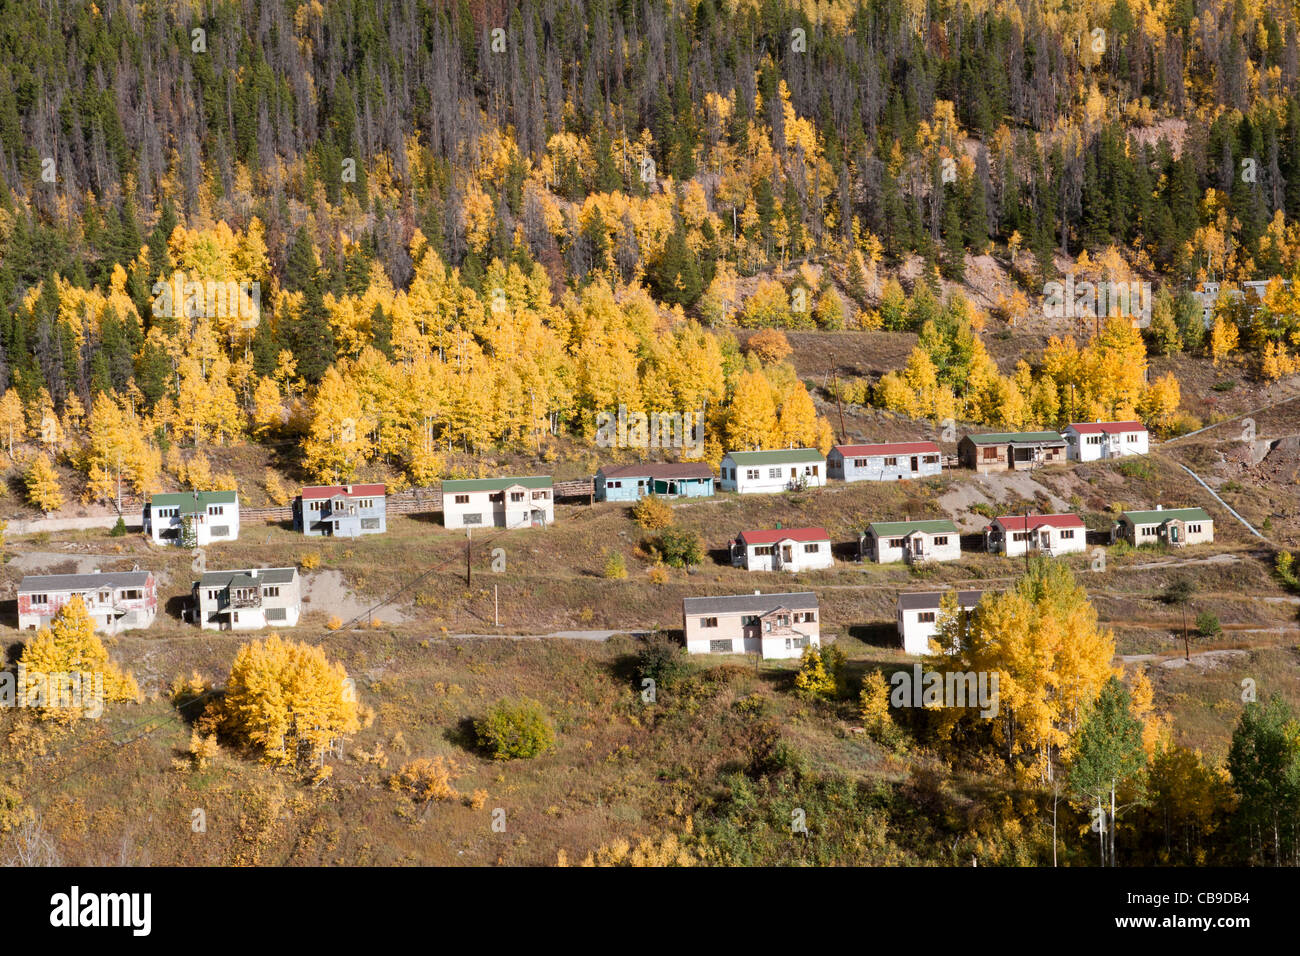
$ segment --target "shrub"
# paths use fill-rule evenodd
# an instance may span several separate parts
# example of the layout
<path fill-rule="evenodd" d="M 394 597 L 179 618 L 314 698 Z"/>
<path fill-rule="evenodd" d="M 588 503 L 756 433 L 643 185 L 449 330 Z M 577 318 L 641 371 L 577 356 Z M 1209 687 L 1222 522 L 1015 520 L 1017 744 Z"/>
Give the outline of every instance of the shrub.
<path fill-rule="evenodd" d="M 1298 575 L 1294 565 L 1294 556 L 1288 551 L 1282 550 L 1275 556 L 1275 571 L 1280 580 L 1292 591 L 1300 592 L 1300 575 Z"/>
<path fill-rule="evenodd" d="M 1139 458 L 1130 458 L 1121 462 L 1118 469 L 1125 477 L 1145 480 L 1152 477 L 1153 469 L 1149 461 Z"/>
<path fill-rule="evenodd" d="M 305 570 L 313 570 L 319 567 L 321 563 L 321 559 L 319 553 L 315 552 L 307 552 L 300 555 L 299 562 L 300 567 Z"/>
<path fill-rule="evenodd" d="M 637 653 L 636 673 L 639 687 L 645 679 L 653 680 L 657 689 L 669 688 L 679 681 L 687 672 L 689 667 L 684 650 L 674 641 L 657 637 L 643 643 Z"/>
<path fill-rule="evenodd" d="M 479 744 L 495 759 L 529 759 L 545 753 L 554 747 L 555 738 L 553 728 L 541 704 L 531 699 L 502 699 L 492 706 L 484 717 L 474 723 Z"/>
<path fill-rule="evenodd" d="M 1198 635 L 1204 638 L 1214 638 L 1218 636 L 1222 633 L 1222 627 L 1218 618 L 1210 611 L 1199 613 L 1196 619 L 1196 627 Z"/>
<path fill-rule="evenodd" d="M 396 792 L 408 792 L 418 801 L 447 801 L 457 799 L 460 795 L 451 782 L 460 774 L 455 762 L 440 756 L 431 759 L 420 758 L 402 765 L 398 771 L 388 779 L 389 789 Z"/>
<path fill-rule="evenodd" d="M 661 564 L 656 564 L 649 569 L 648 574 L 650 582 L 657 586 L 661 586 L 667 583 L 669 579 L 669 573 L 667 568 Z"/>
<path fill-rule="evenodd" d="M 754 355 L 765 365 L 775 364 L 781 362 L 791 354 L 792 349 L 784 333 L 777 329 L 765 329 L 754 334 L 746 344 L 746 351 Z"/>
<path fill-rule="evenodd" d="M 634 518 L 643 529 L 653 531 L 661 530 L 671 527 L 673 523 L 673 513 L 669 504 L 661 497 L 654 495 L 650 495 L 637 502 L 631 510 Z"/>
<path fill-rule="evenodd" d="M 617 551 L 608 551 L 603 569 L 603 576 L 607 579 L 621 580 L 627 578 L 628 574 L 625 560 L 622 553 Z"/>
<path fill-rule="evenodd" d="M 704 558 L 703 548 L 699 537 L 695 532 L 683 529 L 667 529 L 650 543 L 650 551 L 662 562 L 673 567 L 687 567 L 701 564 Z"/>
<path fill-rule="evenodd" d="M 997 517 L 995 509 L 987 503 L 980 502 L 970 506 L 970 511 L 973 513 L 989 519 L 993 519 Z"/>
<path fill-rule="evenodd" d="M 121 537 L 127 535 L 127 529 L 123 517 L 119 515 L 113 527 L 109 533 L 110 537 Z"/>
<path fill-rule="evenodd" d="M 832 647 L 824 650 L 814 646 L 805 647 L 801 660 L 801 667 L 794 680 L 795 689 L 802 696 L 810 698 L 831 700 L 837 695 L 839 678 L 843 663 L 843 655 Z"/>

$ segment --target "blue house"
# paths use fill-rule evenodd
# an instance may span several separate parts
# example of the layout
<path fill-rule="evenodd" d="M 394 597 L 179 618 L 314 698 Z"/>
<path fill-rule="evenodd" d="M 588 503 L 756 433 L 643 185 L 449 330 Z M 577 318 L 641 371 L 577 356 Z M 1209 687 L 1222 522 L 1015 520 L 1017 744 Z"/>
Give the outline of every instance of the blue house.
<path fill-rule="evenodd" d="M 356 537 L 366 534 L 383 534 L 386 530 L 386 486 L 382 484 L 358 484 L 339 486 L 306 486 L 293 503 L 294 529 L 310 536 Z"/>
<path fill-rule="evenodd" d="M 651 494 L 667 497 L 708 497 L 714 495 L 715 477 L 710 467 L 704 463 L 640 463 L 629 465 L 602 467 L 595 476 L 595 498 L 599 501 L 636 501 Z"/>

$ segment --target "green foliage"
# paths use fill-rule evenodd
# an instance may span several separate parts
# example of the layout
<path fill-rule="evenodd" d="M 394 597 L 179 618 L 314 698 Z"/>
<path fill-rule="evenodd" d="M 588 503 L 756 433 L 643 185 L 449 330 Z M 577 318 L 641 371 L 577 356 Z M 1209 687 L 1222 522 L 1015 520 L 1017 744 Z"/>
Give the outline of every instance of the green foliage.
<path fill-rule="evenodd" d="M 127 529 L 123 517 L 119 515 L 113 527 L 109 532 L 110 537 L 124 537 L 127 533 Z"/>
<path fill-rule="evenodd" d="M 607 554 L 602 573 L 606 579 L 617 580 L 626 579 L 628 575 L 626 564 L 623 554 L 619 551 L 611 550 Z"/>
<path fill-rule="evenodd" d="M 794 687 L 799 695 L 812 699 L 834 700 L 843 692 L 845 658 L 842 651 L 833 645 L 821 648 L 810 645 L 804 649 L 799 670 L 794 679 Z"/>
<path fill-rule="evenodd" d="M 667 528 L 648 544 L 652 555 L 665 564 L 674 567 L 689 567 L 701 564 L 704 559 L 704 549 L 698 534 L 688 529 Z"/>
<path fill-rule="evenodd" d="M 495 759 L 530 759 L 545 753 L 555 747 L 555 733 L 547 714 L 540 703 L 526 698 L 500 700 L 491 707 L 485 716 L 474 723 L 479 745 Z"/>
<path fill-rule="evenodd" d="M 1217 616 L 1211 612 L 1206 611 L 1198 614 L 1195 622 L 1198 635 L 1204 638 L 1217 638 L 1222 632 L 1222 626 Z"/>
<path fill-rule="evenodd" d="M 657 691 L 671 688 L 689 671 L 690 667 L 685 651 L 677 642 L 657 637 L 646 641 L 638 648 L 636 662 L 636 675 L 639 689 L 643 680 L 653 680 Z"/>

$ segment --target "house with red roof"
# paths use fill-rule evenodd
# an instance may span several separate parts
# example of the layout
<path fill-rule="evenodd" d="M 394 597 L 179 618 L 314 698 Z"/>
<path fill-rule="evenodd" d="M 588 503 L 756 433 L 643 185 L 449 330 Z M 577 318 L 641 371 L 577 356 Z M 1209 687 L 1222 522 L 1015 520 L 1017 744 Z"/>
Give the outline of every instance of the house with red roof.
<path fill-rule="evenodd" d="M 1022 556 L 1028 552 L 1047 556 L 1086 551 L 1086 527 L 1079 515 L 1069 514 L 1000 515 L 984 529 L 986 551 L 1013 557 Z"/>
<path fill-rule="evenodd" d="M 743 531 L 729 543 L 732 567 L 742 567 L 750 571 L 764 571 L 781 570 L 794 572 L 834 566 L 830 537 L 825 529 L 820 527 Z"/>
<path fill-rule="evenodd" d="M 1149 449 L 1149 434 L 1147 429 L 1139 420 L 1104 422 L 1099 420 L 1094 422 L 1070 423 L 1062 433 L 1067 443 L 1067 455 L 1070 460 L 1085 462 L 1121 457 L 1134 454 L 1147 454 Z"/>
<path fill-rule="evenodd" d="M 382 484 L 354 484 L 329 486 L 306 486 L 293 503 L 294 529 L 310 536 L 356 537 L 367 534 L 381 534 L 386 532 L 386 486 Z"/>
<path fill-rule="evenodd" d="M 835 445 L 827 455 L 827 473 L 830 478 L 846 481 L 894 481 L 942 474 L 942 459 L 939 446 L 932 442 L 915 442 Z"/>

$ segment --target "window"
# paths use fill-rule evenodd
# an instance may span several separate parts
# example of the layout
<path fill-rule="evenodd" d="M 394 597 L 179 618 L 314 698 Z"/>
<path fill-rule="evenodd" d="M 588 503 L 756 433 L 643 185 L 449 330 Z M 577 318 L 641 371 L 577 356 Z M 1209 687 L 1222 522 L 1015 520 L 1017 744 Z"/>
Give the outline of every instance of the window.
<path fill-rule="evenodd" d="M 781 477 L 780 468 L 769 468 L 769 478 L 773 479 L 777 479 Z"/>
<path fill-rule="evenodd" d="M 483 518 L 481 513 L 475 513 L 473 514 L 465 514 L 462 518 L 463 524 L 468 525 L 481 525 L 483 522 Z"/>
<path fill-rule="evenodd" d="M 906 542 L 905 538 L 899 537 L 895 538 L 888 539 L 888 547 L 895 549 L 905 548 Z"/>
<path fill-rule="evenodd" d="M 44 594 L 34 594 L 30 596 L 30 603 L 34 605 L 45 605 L 49 603 L 48 595 Z"/>
<path fill-rule="evenodd" d="M 517 503 L 523 501 L 525 497 L 525 492 L 511 492 L 510 498 L 511 502 Z"/>
<path fill-rule="evenodd" d="M 800 649 L 808 646 L 810 640 L 806 637 L 800 636 L 798 637 L 789 637 L 785 638 L 785 647 L 787 650 Z"/>
<path fill-rule="evenodd" d="M 469 503 L 469 494 L 456 494 L 454 500 L 456 504 L 465 504 Z"/>
<path fill-rule="evenodd" d="M 362 499 L 359 499 L 357 503 L 360 508 L 369 509 L 374 507 L 374 500 L 369 498 Z"/>
<path fill-rule="evenodd" d="M 777 626 L 789 626 L 790 623 L 790 619 L 789 615 L 778 615 L 776 619 Z"/>
<path fill-rule="evenodd" d="M 1100 445 L 1103 441 L 1103 436 L 1099 435 L 1089 435 L 1087 438 L 1087 444 L 1092 445 Z"/>
<path fill-rule="evenodd" d="M 700 619 L 700 624 L 701 628 L 716 628 L 718 625 L 718 619 L 715 617 L 704 617 Z"/>
<path fill-rule="evenodd" d="M 939 464 L 939 455 L 925 455 L 924 458 L 924 464 Z"/>
<path fill-rule="evenodd" d="M 280 597 L 280 586 L 268 586 L 263 588 L 262 593 L 264 597 Z"/>
<path fill-rule="evenodd" d="M 220 592 L 219 589 L 208 589 L 208 600 L 218 600 Z"/>
<path fill-rule="evenodd" d="M 1074 539 L 1075 534 L 1075 529 L 1060 529 L 1059 534 L 1060 538 L 1064 540 Z"/>
<path fill-rule="evenodd" d="M 760 473 L 759 469 L 747 469 L 746 474 L 747 480 L 758 480 L 760 477 Z"/>
<path fill-rule="evenodd" d="M 731 639 L 723 640 L 710 640 L 710 653 L 721 653 L 726 654 L 732 652 L 732 647 L 733 643 Z"/>
<path fill-rule="evenodd" d="M 550 492 L 544 490 L 542 491 L 534 491 L 532 494 L 532 500 L 544 500 L 549 498 Z"/>
<path fill-rule="evenodd" d="M 759 619 L 757 615 L 743 615 L 741 622 L 743 627 L 750 627 L 757 626 L 759 622 Z"/>
<path fill-rule="evenodd" d="M 853 466 L 856 468 L 866 468 L 868 465 L 868 459 L 864 458 L 857 458 L 853 460 Z"/>
<path fill-rule="evenodd" d="M 377 518 L 362 518 L 360 523 L 362 530 L 378 530 L 380 526 L 380 520 Z"/>
<path fill-rule="evenodd" d="M 754 554 L 757 556 L 771 556 L 774 552 L 774 546 L 770 545 L 764 546 L 754 546 Z"/>
<path fill-rule="evenodd" d="M 287 608 L 269 608 L 265 609 L 265 616 L 268 621 L 287 621 Z"/>
<path fill-rule="evenodd" d="M 607 481 L 606 483 L 607 487 L 614 488 L 621 488 L 621 481 L 617 480 Z"/>
<path fill-rule="evenodd" d="M 933 544 L 937 547 L 946 546 L 948 542 L 948 538 L 945 534 L 945 536 L 936 536 L 933 540 Z"/>
<path fill-rule="evenodd" d="M 1032 534 L 1028 532 L 1014 532 L 1012 535 L 1012 540 L 1017 542 L 1030 540 Z"/>
<path fill-rule="evenodd" d="M 139 589 L 127 589 L 122 592 L 122 600 L 139 600 L 142 596 L 142 591 Z"/>
<path fill-rule="evenodd" d="M 1157 532 L 1156 527 L 1152 526 L 1144 526 L 1141 530 L 1142 537 L 1155 536 Z"/>
<path fill-rule="evenodd" d="M 897 457 L 892 456 L 890 457 L 885 457 L 883 462 L 885 467 L 896 467 L 898 461 Z"/>
<path fill-rule="evenodd" d="M 797 623 L 811 623 L 816 621 L 815 612 L 809 611 L 804 612 L 796 612 L 794 616 L 794 621 Z"/>
<path fill-rule="evenodd" d="M 933 623 L 936 619 L 936 613 L 933 611 L 923 611 L 918 613 L 918 621 L 921 623 Z"/>
<path fill-rule="evenodd" d="M 1188 533 L 1201 533 L 1201 525 L 1197 524 L 1189 524 L 1187 528 Z"/>
<path fill-rule="evenodd" d="M 986 460 L 993 460 L 1000 457 L 1000 450 L 996 447 L 986 447 L 982 449 L 982 457 Z"/>
<path fill-rule="evenodd" d="M 1136 433 L 1125 433 L 1124 439 L 1126 443 L 1136 443 L 1140 436 Z"/>
<path fill-rule="evenodd" d="M 818 553 L 820 549 L 820 545 L 817 543 L 804 544 L 804 553 Z"/>
<path fill-rule="evenodd" d="M 224 506 L 220 505 L 210 505 L 207 511 L 208 515 L 215 516 L 224 515 Z"/>

